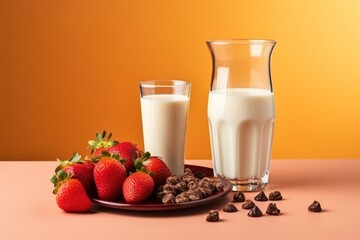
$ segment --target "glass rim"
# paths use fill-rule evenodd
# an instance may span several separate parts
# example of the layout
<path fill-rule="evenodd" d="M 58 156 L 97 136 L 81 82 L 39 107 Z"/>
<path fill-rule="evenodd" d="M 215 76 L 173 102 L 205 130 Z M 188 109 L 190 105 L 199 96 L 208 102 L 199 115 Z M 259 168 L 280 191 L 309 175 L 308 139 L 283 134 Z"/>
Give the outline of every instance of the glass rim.
<path fill-rule="evenodd" d="M 178 87 L 191 85 L 191 83 L 187 81 L 183 80 L 176 79 L 172 80 L 162 79 L 164 80 L 158 79 L 160 80 L 148 80 L 140 81 L 139 85 L 142 87 L 155 88 L 163 87 L 165 88 Z"/>
<path fill-rule="evenodd" d="M 206 40 L 206 43 L 209 44 L 228 45 L 226 44 L 263 44 L 270 43 L 275 44 L 276 42 L 276 40 L 270 39 L 239 39 L 233 38 L 235 39 L 212 39 Z"/>

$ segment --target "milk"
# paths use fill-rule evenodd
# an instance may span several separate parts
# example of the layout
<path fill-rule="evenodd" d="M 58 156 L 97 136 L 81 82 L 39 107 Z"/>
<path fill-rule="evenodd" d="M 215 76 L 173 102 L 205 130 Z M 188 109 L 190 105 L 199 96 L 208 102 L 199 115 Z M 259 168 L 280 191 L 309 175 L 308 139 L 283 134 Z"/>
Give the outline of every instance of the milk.
<path fill-rule="evenodd" d="M 155 95 L 149 95 L 141 97 L 141 108 L 143 132 L 144 146 L 145 151 L 149 151 L 153 155 L 162 157 L 164 161 L 170 169 L 173 174 L 180 176 L 184 173 L 184 158 L 185 140 L 189 102 L 189 97 L 181 95 L 167 94 L 157 94 Z"/>
<path fill-rule="evenodd" d="M 222 175 L 229 179 L 241 181 L 247 181 L 250 179 L 257 180 L 261 178 L 267 183 L 267 179 L 269 167 L 274 121 L 274 96 L 270 91 L 252 88 L 231 88 L 227 89 L 220 89 L 210 92 L 208 101 L 208 113 L 212 151 L 214 169 L 214 173 Z"/>

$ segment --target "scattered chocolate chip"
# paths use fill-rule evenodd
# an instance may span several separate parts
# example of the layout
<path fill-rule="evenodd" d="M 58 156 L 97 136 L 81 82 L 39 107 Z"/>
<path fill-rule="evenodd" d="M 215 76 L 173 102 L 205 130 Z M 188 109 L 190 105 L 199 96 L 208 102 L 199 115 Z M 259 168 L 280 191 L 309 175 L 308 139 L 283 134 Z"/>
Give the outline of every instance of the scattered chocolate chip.
<path fill-rule="evenodd" d="M 242 204 L 242 208 L 245 209 L 252 209 L 255 205 L 255 203 L 251 200 L 244 200 L 246 201 Z"/>
<path fill-rule="evenodd" d="M 255 206 L 248 212 L 248 216 L 251 217 L 258 217 L 262 216 L 262 213 L 260 209 L 256 206 Z"/>
<path fill-rule="evenodd" d="M 254 199 L 257 201 L 268 201 L 268 198 L 262 190 L 258 195 L 256 195 Z"/>
<path fill-rule="evenodd" d="M 234 212 L 238 211 L 237 207 L 231 203 L 228 203 L 223 209 L 224 212 Z"/>
<path fill-rule="evenodd" d="M 244 202 L 245 200 L 245 196 L 243 192 L 236 192 L 233 196 L 233 201 L 236 202 Z"/>
<path fill-rule="evenodd" d="M 278 209 L 275 203 L 269 203 L 268 208 L 267 206 L 266 214 L 271 215 L 279 215 L 280 213 L 280 209 Z"/>
<path fill-rule="evenodd" d="M 215 222 L 219 221 L 219 212 L 216 210 L 210 210 L 206 218 L 206 221 L 211 222 Z"/>
<path fill-rule="evenodd" d="M 322 210 L 320 203 L 316 201 L 314 201 L 308 208 L 309 211 L 314 212 L 321 212 Z"/>
<path fill-rule="evenodd" d="M 282 200 L 283 197 L 282 196 L 280 192 L 278 191 L 273 191 L 275 192 L 271 192 L 269 195 L 269 199 L 272 200 L 276 201 L 277 200 Z"/>

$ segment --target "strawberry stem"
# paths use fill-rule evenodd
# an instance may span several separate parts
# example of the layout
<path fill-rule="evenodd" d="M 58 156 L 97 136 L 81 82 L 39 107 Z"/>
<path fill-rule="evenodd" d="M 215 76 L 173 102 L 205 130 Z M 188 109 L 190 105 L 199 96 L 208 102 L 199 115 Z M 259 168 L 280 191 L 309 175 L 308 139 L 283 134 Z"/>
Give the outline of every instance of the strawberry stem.
<path fill-rule="evenodd" d="M 57 162 L 60 164 L 56 167 L 55 172 L 57 172 L 63 168 L 63 167 L 73 164 L 78 163 L 82 163 L 83 161 L 81 160 L 81 156 L 78 152 L 74 152 L 72 156 L 68 159 L 67 160 L 63 160 L 57 159 Z"/>
<path fill-rule="evenodd" d="M 117 145 L 119 142 L 115 140 L 114 141 L 110 140 L 112 136 L 112 135 L 111 131 L 107 137 L 106 136 L 107 133 L 104 129 L 103 131 L 100 135 L 100 133 L 96 133 L 96 140 L 89 140 L 88 143 L 89 144 L 88 148 L 92 149 L 91 150 L 92 155 L 94 151 L 99 148 L 108 148 L 112 146 Z"/>
<path fill-rule="evenodd" d="M 105 158 L 112 158 L 120 162 L 120 163 L 124 163 L 126 160 L 127 159 L 123 159 L 121 158 L 120 160 L 120 155 L 116 153 L 115 154 L 111 154 L 107 151 L 102 151 L 100 156 L 93 157 L 91 160 L 93 163 L 97 163 L 100 159 Z"/>
<path fill-rule="evenodd" d="M 134 163 L 135 168 L 139 171 L 143 171 L 144 173 L 144 169 L 146 170 L 143 165 L 143 162 L 146 160 L 151 156 L 150 152 L 144 152 L 141 157 L 136 159 Z M 147 174 L 147 171 L 146 172 Z"/>
<path fill-rule="evenodd" d="M 62 170 L 60 170 L 56 172 L 56 173 L 50 180 L 54 185 L 53 195 L 54 194 L 56 194 L 58 190 L 62 183 L 72 178 L 74 174 L 72 173 L 68 173 Z"/>

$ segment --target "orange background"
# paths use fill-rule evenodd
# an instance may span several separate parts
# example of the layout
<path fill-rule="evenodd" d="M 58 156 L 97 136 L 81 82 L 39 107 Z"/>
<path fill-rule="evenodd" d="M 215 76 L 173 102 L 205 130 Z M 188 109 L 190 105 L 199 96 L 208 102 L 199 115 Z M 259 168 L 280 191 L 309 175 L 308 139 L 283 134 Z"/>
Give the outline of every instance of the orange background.
<path fill-rule="evenodd" d="M 276 106 L 276 125 L 273 148 L 273 158 L 360 158 L 360 114 L 359 107 L 360 85 L 360 2 L 348 0 L 289 1 L 285 0 L 259 0 L 255 1 L 241 0 L 194 0 L 171 1 L 166 0 L 142 1 L 53 1 L 41 0 L 25 1 L 1 0 L 0 5 L 0 103 L 1 110 L 0 125 L 0 160 L 38 160 L 70 157 L 75 150 L 88 155 L 87 142 L 104 129 L 111 131 L 120 140 L 130 140 L 142 147 L 142 136 L 138 82 L 147 79 L 185 79 L 193 83 L 186 148 L 186 159 L 211 159 L 207 117 L 207 100 L 211 74 L 211 59 L 204 40 L 216 38 L 270 38 L 278 41 L 272 60 L 272 75 L 274 83 Z"/>

